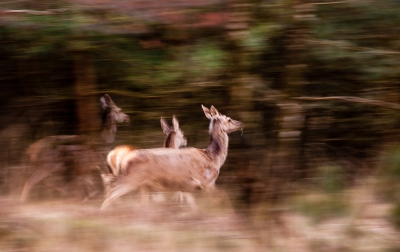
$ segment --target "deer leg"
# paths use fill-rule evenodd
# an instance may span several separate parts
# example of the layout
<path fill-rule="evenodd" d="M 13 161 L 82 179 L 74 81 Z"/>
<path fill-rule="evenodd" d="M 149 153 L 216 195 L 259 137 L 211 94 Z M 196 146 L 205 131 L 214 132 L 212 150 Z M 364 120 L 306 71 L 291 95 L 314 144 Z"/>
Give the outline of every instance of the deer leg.
<path fill-rule="evenodd" d="M 86 202 L 87 201 L 91 198 L 99 193 L 98 189 L 97 191 L 96 189 L 93 181 L 89 178 L 83 178 L 83 184 L 85 193 L 84 200 L 83 198 L 82 202 Z"/>
<path fill-rule="evenodd" d="M 182 204 L 184 200 L 182 193 L 183 192 L 177 191 L 179 192 L 174 192 L 171 198 L 174 201 L 179 202 L 179 204 Z"/>
<path fill-rule="evenodd" d="M 85 197 L 83 200 L 83 202 L 85 202 L 97 195 L 100 194 L 101 190 L 100 190 L 96 180 L 96 175 L 94 174 L 88 174 L 81 177 L 82 181 L 85 191 Z"/>
<path fill-rule="evenodd" d="M 151 198 L 153 202 L 161 203 L 165 203 L 166 199 L 164 193 L 160 192 L 152 192 L 150 195 Z"/>
<path fill-rule="evenodd" d="M 175 201 L 179 202 L 179 206 L 180 204 L 181 206 L 186 203 L 192 210 L 197 210 L 197 206 L 195 198 L 192 193 L 179 191 L 177 192 L 175 192 L 172 198 Z"/>
<path fill-rule="evenodd" d="M 197 209 L 197 205 L 194 197 L 192 193 L 184 192 L 178 192 L 180 193 L 180 197 L 181 201 L 180 199 L 181 202 L 186 201 L 186 202 L 192 210 L 196 210 Z"/>
<path fill-rule="evenodd" d="M 43 184 L 48 187 L 60 193 L 64 196 L 65 196 L 69 193 L 68 192 L 67 190 L 54 185 L 45 181 L 43 181 Z"/>
<path fill-rule="evenodd" d="M 24 186 L 20 199 L 21 202 L 25 202 L 26 199 L 31 189 L 38 183 L 51 174 L 47 169 L 44 170 L 42 169 L 38 170 L 37 170 L 29 177 Z"/>
<path fill-rule="evenodd" d="M 139 191 L 139 199 L 140 205 L 144 206 L 148 206 L 149 204 L 150 191 L 149 191 L 147 187 L 143 186 L 142 186 Z"/>
<path fill-rule="evenodd" d="M 101 207 L 101 211 L 105 209 L 114 201 L 125 194 L 129 193 L 129 192 L 134 190 L 138 186 L 133 186 L 128 183 L 121 183 L 110 189 L 108 194 L 107 194 L 105 199 Z"/>

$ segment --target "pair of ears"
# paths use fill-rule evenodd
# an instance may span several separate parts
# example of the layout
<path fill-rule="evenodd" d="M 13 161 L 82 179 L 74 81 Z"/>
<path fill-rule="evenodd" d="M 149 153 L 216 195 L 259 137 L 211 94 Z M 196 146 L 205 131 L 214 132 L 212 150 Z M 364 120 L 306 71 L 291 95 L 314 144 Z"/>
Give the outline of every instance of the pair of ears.
<path fill-rule="evenodd" d="M 210 109 L 202 105 L 201 105 L 204 112 L 207 118 L 210 119 L 216 116 L 221 115 L 217 109 L 216 109 L 212 104 Z M 161 126 L 163 130 L 164 133 L 168 135 L 170 133 L 171 129 L 171 128 L 168 123 L 165 119 L 161 117 L 160 122 L 161 122 Z M 179 122 L 176 117 L 177 116 L 173 115 L 172 124 L 172 125 L 175 131 L 176 130 L 179 128 Z"/>
<path fill-rule="evenodd" d="M 211 120 L 213 118 L 217 116 L 221 115 L 217 109 L 212 105 L 211 105 L 210 109 L 207 108 L 202 105 L 201 105 L 204 112 L 207 118 Z"/>
<path fill-rule="evenodd" d="M 172 128 L 171 128 L 166 120 L 162 116 L 160 120 L 160 121 L 163 132 L 167 135 L 171 132 L 172 129 L 175 130 L 179 129 L 179 122 L 175 116 L 176 115 L 173 115 L 172 122 Z"/>
<path fill-rule="evenodd" d="M 101 108 L 102 106 L 103 110 L 106 110 L 108 108 L 115 108 L 117 107 L 111 98 L 108 94 L 106 94 L 104 95 L 100 98 Z"/>

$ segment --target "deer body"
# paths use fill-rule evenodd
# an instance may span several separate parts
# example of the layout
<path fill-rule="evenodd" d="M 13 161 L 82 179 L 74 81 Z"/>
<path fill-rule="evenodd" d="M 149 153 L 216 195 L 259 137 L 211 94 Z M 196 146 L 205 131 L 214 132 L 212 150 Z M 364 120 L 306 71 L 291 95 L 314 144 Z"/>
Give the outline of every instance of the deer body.
<path fill-rule="evenodd" d="M 209 130 L 210 138 L 210 145 L 205 149 L 190 148 L 178 149 L 169 149 L 163 148 L 135 150 L 131 152 L 121 160 L 121 167 L 120 174 L 112 184 L 102 205 L 102 209 L 107 208 L 114 200 L 131 191 L 144 187 L 148 188 L 155 191 L 172 191 L 193 192 L 200 189 L 213 189 L 215 182 L 218 177 L 220 169 L 227 157 L 229 140 L 228 133 L 238 130 L 243 128 L 243 124 L 219 113 L 213 106 L 209 109 L 202 106 L 204 113 L 210 120 L 210 126 Z"/>
<path fill-rule="evenodd" d="M 26 152 L 35 170 L 25 183 L 20 199 L 21 201 L 25 201 L 31 189 L 45 178 L 56 174 L 62 176 L 67 184 L 73 181 L 83 184 L 86 191 L 87 197 L 93 196 L 98 191 L 93 189 L 93 174 L 98 175 L 98 167 L 103 167 L 102 154 L 104 151 L 108 152 L 108 144 L 114 141 L 118 123 L 129 122 L 129 116 L 121 112 L 121 109 L 115 105 L 110 96 L 106 94 L 99 100 L 104 111 L 103 118 L 103 123 L 99 139 L 94 138 L 87 135 L 59 135 L 46 137 L 37 141 L 30 146 Z M 63 189 L 55 188 L 61 191 Z"/>
<path fill-rule="evenodd" d="M 179 122 L 174 114 L 172 122 L 173 122 L 172 127 L 170 127 L 165 119 L 161 118 L 160 122 L 164 133 L 166 134 L 166 138 L 164 141 L 164 148 L 170 148 L 179 149 L 179 148 L 187 145 L 187 141 L 182 130 L 181 130 L 179 126 Z M 136 147 L 129 145 L 121 145 L 114 148 L 107 156 L 107 162 L 109 171 L 112 175 L 117 176 L 120 174 L 121 160 L 126 156 L 132 151 L 137 149 Z"/>
<path fill-rule="evenodd" d="M 158 187 L 164 190 L 175 191 L 184 191 L 191 192 L 196 190 L 205 188 L 214 183 L 218 176 L 220 167 L 224 160 L 219 160 L 215 162 L 206 150 L 201 150 L 194 148 L 187 148 L 180 150 L 168 149 L 158 148 L 160 149 L 138 150 L 132 153 L 125 158 L 121 175 L 128 178 L 133 181 L 140 179 L 143 185 L 151 187 Z M 151 169 L 147 166 L 151 163 Z"/>

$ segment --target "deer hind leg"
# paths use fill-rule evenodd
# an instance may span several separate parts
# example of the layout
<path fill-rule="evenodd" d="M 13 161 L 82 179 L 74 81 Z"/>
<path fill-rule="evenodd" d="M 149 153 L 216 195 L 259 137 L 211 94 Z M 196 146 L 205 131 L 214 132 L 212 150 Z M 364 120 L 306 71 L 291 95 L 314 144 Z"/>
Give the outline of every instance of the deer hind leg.
<path fill-rule="evenodd" d="M 184 202 L 186 202 L 192 210 L 197 210 L 197 206 L 196 201 L 192 193 L 186 192 L 179 192 L 180 196 L 180 200 L 181 204 Z"/>
<path fill-rule="evenodd" d="M 98 184 L 97 184 L 94 176 L 88 175 L 86 176 L 84 176 L 81 178 L 82 180 L 84 191 L 85 194 L 83 199 L 82 202 L 85 202 L 92 198 L 101 193 L 101 191 Z"/>
<path fill-rule="evenodd" d="M 179 191 L 178 192 L 174 192 L 171 198 L 173 201 L 178 203 L 181 207 L 185 205 L 185 204 L 188 205 L 191 210 L 197 210 L 197 204 L 195 198 L 192 193 Z"/>
<path fill-rule="evenodd" d="M 148 206 L 149 204 L 149 198 L 154 196 L 151 194 L 149 188 L 145 186 L 141 186 L 139 190 L 139 199 L 140 205 L 144 206 Z"/>
<path fill-rule="evenodd" d="M 110 206 L 110 204 L 120 197 L 136 189 L 138 187 L 133 184 L 129 183 L 120 183 L 111 188 L 109 188 L 109 190 L 101 207 L 101 210 L 103 210 Z"/>
<path fill-rule="evenodd" d="M 20 199 L 21 202 L 25 202 L 28 195 L 32 188 L 41 181 L 45 178 L 49 176 L 51 173 L 49 170 L 45 169 L 38 169 L 40 170 L 35 170 L 34 172 L 28 179 L 25 183 Z"/>

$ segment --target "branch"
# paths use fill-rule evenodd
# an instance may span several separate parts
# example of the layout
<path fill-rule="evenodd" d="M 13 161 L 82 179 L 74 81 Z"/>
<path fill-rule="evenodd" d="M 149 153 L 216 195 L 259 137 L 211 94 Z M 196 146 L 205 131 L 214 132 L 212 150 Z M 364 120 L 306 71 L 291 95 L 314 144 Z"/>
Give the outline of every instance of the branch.
<path fill-rule="evenodd" d="M 400 104 L 388 102 L 377 100 L 363 98 L 359 97 L 349 96 L 332 96 L 328 97 L 295 97 L 292 99 L 301 100 L 309 100 L 313 101 L 324 100 L 341 100 L 350 102 L 361 103 L 379 106 L 383 107 L 387 107 L 393 109 L 399 109 L 400 111 Z"/>
<path fill-rule="evenodd" d="M 319 5 L 327 5 L 336 4 L 340 4 L 349 3 L 349 1 L 334 1 L 330 2 L 324 2 L 312 3 L 310 4 Z"/>
<path fill-rule="evenodd" d="M 41 11 L 33 10 L 16 10 L 0 9 L 0 14 L 24 14 L 41 15 L 49 15 L 58 14 L 65 11 L 67 9 L 58 9 Z"/>
<path fill-rule="evenodd" d="M 2 2 L 0 3 L 1 5 L 12 4 L 22 2 L 26 2 L 30 0 L 13 0 L 11 1 L 6 2 Z"/>

